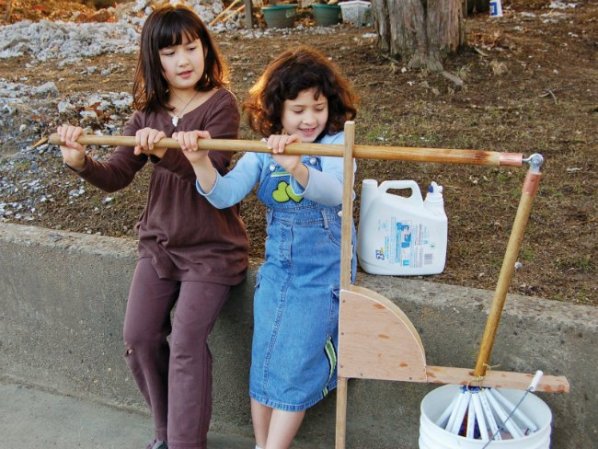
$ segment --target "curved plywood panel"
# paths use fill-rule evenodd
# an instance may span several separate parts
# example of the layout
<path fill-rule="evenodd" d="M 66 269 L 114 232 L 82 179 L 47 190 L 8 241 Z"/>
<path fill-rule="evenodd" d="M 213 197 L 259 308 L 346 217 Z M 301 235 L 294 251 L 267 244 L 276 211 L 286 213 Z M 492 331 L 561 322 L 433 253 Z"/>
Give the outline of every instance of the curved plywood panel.
<path fill-rule="evenodd" d="M 374 379 L 417 382 L 427 382 L 425 352 L 420 337 L 413 325 L 400 308 L 383 296 L 366 288 L 351 285 L 348 289 L 342 289 L 340 297 L 339 344 L 339 361 L 338 372 L 340 377 Z"/>

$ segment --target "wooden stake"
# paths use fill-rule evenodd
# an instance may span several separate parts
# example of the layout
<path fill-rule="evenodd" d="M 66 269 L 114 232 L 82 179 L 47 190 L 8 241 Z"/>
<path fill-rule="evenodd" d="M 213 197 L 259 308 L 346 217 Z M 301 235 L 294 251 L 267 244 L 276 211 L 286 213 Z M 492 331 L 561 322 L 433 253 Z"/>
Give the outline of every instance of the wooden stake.
<path fill-rule="evenodd" d="M 209 24 L 209 26 L 212 26 L 217 23 L 220 19 L 222 17 L 231 9 L 238 3 L 242 0 L 233 0 L 233 2 L 216 16 Z"/>
<path fill-rule="evenodd" d="M 7 0 L 5 18 L 6 22 L 9 24 L 12 13 L 13 7 L 13 0 Z"/>
<path fill-rule="evenodd" d="M 241 12 L 245 9 L 245 5 L 241 5 L 240 7 L 235 10 L 231 12 L 225 17 L 221 19 L 220 18 L 220 22 L 226 22 L 236 15 Z"/>
<path fill-rule="evenodd" d="M 252 29 L 253 27 L 253 4 L 252 0 L 244 0 L 245 8 L 245 28 L 248 29 Z"/>

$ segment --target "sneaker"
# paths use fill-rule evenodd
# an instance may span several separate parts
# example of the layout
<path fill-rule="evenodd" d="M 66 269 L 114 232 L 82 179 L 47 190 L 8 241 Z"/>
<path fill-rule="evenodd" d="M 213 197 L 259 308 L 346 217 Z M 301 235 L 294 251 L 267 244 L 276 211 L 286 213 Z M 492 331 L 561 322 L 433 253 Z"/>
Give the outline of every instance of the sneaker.
<path fill-rule="evenodd" d="M 145 449 L 168 449 L 167 443 L 164 441 L 155 439 L 148 443 L 148 444 Z"/>

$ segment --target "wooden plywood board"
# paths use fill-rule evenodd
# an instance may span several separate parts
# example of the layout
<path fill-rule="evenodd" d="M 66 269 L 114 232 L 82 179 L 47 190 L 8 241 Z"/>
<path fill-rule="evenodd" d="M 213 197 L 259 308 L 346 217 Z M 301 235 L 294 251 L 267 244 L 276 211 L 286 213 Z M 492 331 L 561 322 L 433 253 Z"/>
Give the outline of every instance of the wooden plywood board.
<path fill-rule="evenodd" d="M 339 377 L 423 382 L 427 382 L 425 352 L 418 333 L 406 315 L 396 305 L 380 294 L 362 287 L 352 286 L 341 290 L 341 299 L 339 329 Z"/>

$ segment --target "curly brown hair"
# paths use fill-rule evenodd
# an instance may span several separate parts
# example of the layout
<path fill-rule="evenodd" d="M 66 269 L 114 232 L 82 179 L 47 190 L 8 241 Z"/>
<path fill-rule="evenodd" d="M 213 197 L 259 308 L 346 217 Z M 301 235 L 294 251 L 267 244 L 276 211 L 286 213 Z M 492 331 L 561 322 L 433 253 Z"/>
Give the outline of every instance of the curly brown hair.
<path fill-rule="evenodd" d="M 205 54 L 204 58 L 205 68 L 202 76 L 194 88 L 199 91 L 208 91 L 215 88 L 228 86 L 229 68 L 212 38 L 206 26 L 194 11 L 182 5 L 174 6 L 167 4 L 153 11 L 146 20 L 141 33 L 140 44 L 140 49 L 133 86 L 133 104 L 136 109 L 144 111 L 156 111 L 160 109 L 168 109 L 168 84 L 162 73 L 159 51 L 163 48 L 181 44 L 184 37 L 200 40 Z"/>
<path fill-rule="evenodd" d="M 248 123 L 251 129 L 265 137 L 282 132 L 282 117 L 284 101 L 295 99 L 303 90 L 316 88 L 316 97 L 323 95 L 328 101 L 329 114 L 324 133 L 331 134 L 342 130 L 345 121 L 354 119 L 356 115 L 356 106 L 358 99 L 347 79 L 342 74 L 338 67 L 319 51 L 305 45 L 283 52 L 268 65 L 259 79 L 249 91 L 249 95 L 243 105 L 243 110 L 246 114 Z"/>

